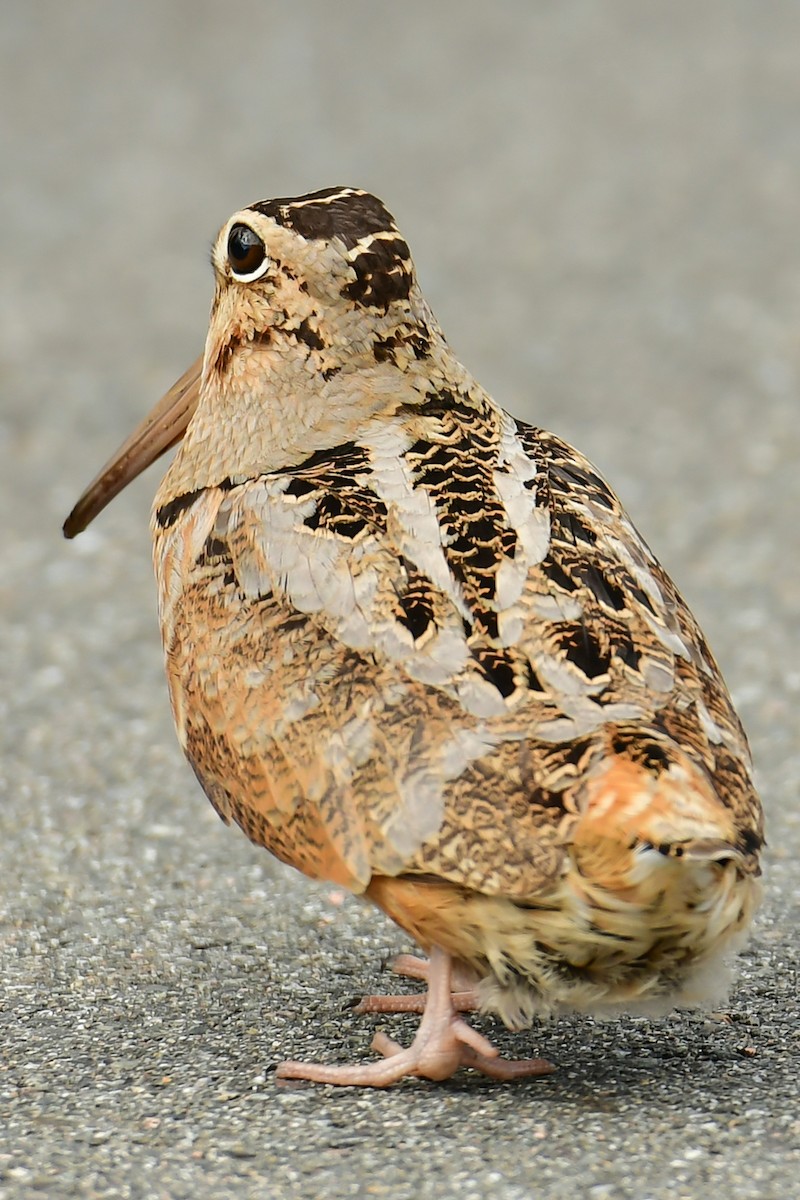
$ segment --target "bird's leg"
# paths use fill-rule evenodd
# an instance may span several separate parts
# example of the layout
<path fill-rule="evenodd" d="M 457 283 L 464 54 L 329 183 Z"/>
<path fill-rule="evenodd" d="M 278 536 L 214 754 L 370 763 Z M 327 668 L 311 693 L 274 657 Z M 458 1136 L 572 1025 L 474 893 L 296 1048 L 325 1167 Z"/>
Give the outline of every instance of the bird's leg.
<path fill-rule="evenodd" d="M 355 1014 L 424 1012 L 427 998 L 425 994 L 395 994 L 391 995 L 366 995 L 353 1008 Z M 451 997 L 454 1009 L 458 1012 L 476 1012 L 480 1007 L 476 989 L 478 977 L 466 967 L 458 963 L 451 963 Z M 400 954 L 391 963 L 391 972 L 408 978 L 428 981 L 429 961 L 410 954 Z"/>
<path fill-rule="evenodd" d="M 334 1067 L 311 1063 L 287 1061 L 279 1065 L 276 1072 L 277 1078 L 306 1080 L 343 1086 L 364 1086 L 385 1087 L 407 1076 L 418 1076 L 438 1081 L 448 1079 L 460 1066 L 468 1066 L 493 1078 L 504 1080 L 550 1073 L 553 1069 L 551 1064 L 541 1059 L 510 1061 L 499 1059 L 496 1047 L 457 1015 L 452 1002 L 450 957 L 438 947 L 431 947 L 428 973 L 428 991 L 423 1016 L 412 1044 L 406 1050 L 383 1033 L 376 1034 L 371 1047 L 385 1056 L 382 1061 L 361 1065 Z"/>
<path fill-rule="evenodd" d="M 394 973 L 404 977 L 428 981 L 429 971 L 429 960 L 420 958 L 412 954 L 400 954 L 392 961 L 390 969 Z M 451 980 L 454 994 L 460 992 L 474 991 L 479 980 L 479 976 L 466 965 L 458 962 L 453 962 L 451 966 Z"/>

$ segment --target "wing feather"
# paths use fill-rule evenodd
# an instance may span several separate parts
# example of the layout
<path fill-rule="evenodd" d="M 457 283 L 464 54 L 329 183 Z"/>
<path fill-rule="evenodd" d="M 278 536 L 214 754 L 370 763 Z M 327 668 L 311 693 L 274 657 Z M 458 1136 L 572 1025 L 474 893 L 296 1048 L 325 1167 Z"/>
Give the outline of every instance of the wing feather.
<path fill-rule="evenodd" d="M 410 422 L 382 420 L 380 430 L 284 473 L 265 475 L 228 490 L 215 505 L 214 537 L 224 550 L 218 568 L 228 585 L 193 589 L 194 600 L 217 635 L 195 669 L 198 690 L 223 705 L 215 736 L 230 743 L 221 763 L 210 769 L 199 732 L 186 733 L 207 790 L 226 788 L 232 813 L 248 832 L 307 873 L 366 889 L 372 874 L 429 873 L 488 892 L 535 897 L 555 878 L 588 782 L 609 755 L 651 741 L 669 758 L 676 734 L 698 771 L 710 780 L 722 749 L 749 770 L 748 748 L 723 683 L 691 616 L 615 497 L 592 465 L 559 439 L 514 421 L 484 398 L 463 412 L 446 403 Z M 723 788 L 721 801 L 746 816 L 747 800 Z M 616 729 L 637 734 L 612 752 Z M 570 774 L 553 751 L 584 765 Z"/>

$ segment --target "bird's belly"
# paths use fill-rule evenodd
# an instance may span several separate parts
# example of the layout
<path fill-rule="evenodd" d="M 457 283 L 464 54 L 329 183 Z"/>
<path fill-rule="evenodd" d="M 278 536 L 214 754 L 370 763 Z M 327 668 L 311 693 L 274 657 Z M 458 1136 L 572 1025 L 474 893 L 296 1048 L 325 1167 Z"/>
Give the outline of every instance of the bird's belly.
<path fill-rule="evenodd" d="M 657 1016 L 673 1007 L 706 1005 L 724 996 L 729 978 L 723 962 L 744 938 L 760 895 L 759 881 L 730 862 L 686 871 L 685 864 L 665 862 L 656 868 L 663 876 L 647 892 L 622 896 L 581 875 L 570 860 L 560 881 L 548 894 L 527 905 L 427 880 L 375 878 L 367 894 L 424 947 L 440 944 L 478 976 L 481 1007 L 500 1016 L 510 1028 L 527 1027 L 534 1016 L 566 1009 L 599 1013 L 644 1012 Z"/>

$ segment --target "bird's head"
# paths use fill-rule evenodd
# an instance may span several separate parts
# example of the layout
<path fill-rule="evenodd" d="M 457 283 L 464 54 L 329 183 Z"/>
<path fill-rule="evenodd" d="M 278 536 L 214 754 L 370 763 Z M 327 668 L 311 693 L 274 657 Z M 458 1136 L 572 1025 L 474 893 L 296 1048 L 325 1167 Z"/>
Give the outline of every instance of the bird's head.
<path fill-rule="evenodd" d="M 183 439 L 183 445 L 164 482 L 168 492 L 177 494 L 293 464 L 314 451 L 340 443 L 373 414 L 414 400 L 414 366 L 428 355 L 432 336 L 440 337 L 416 282 L 409 248 L 384 205 L 375 196 L 356 188 L 336 187 L 299 197 L 258 202 L 235 213 L 223 226 L 212 249 L 215 289 L 205 351 L 136 429 L 84 493 L 63 526 L 66 537 L 75 536 L 133 479 L 161 454 Z"/>
<path fill-rule="evenodd" d="M 211 254 L 217 283 L 206 354 L 208 374 L 217 373 L 222 386 L 235 386 L 264 349 L 273 348 L 283 361 L 297 359 L 314 375 L 330 374 L 371 349 L 376 337 L 415 315 L 414 271 L 409 249 L 384 205 L 371 194 L 351 188 L 334 188 L 299 198 L 259 202 L 234 214 L 220 231 Z"/>

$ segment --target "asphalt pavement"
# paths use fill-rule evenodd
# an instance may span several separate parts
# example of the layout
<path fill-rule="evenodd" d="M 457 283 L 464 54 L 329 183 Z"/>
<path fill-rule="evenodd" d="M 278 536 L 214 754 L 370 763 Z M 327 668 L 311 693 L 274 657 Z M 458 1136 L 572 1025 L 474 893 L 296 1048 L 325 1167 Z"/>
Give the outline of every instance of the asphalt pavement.
<path fill-rule="evenodd" d="M 41 0 L 0 13 L 0 263 L 0 483 L 3 518 L 0 609 L 0 1199 L 420 1197 L 764 1200 L 800 1196 L 800 1005 L 797 986 L 800 912 L 800 534 L 800 70 L 800 5 L 758 0 L 458 3 L 268 2 Z M 460 357 L 507 408 L 572 440 L 601 467 L 702 621 L 751 736 L 768 822 L 764 905 L 724 1012 L 602 1022 L 569 1016 L 516 1036 L 479 1021 L 507 1054 L 548 1056 L 559 1068 L 548 1078 L 504 1086 L 463 1073 L 442 1086 L 411 1080 L 382 1093 L 275 1083 L 273 1066 L 285 1057 L 365 1058 L 376 1026 L 408 1039 L 414 1019 L 354 1016 L 351 998 L 391 985 L 383 963 L 409 943 L 377 911 L 285 870 L 218 821 L 182 759 L 173 733 L 162 672 L 147 524 L 157 465 L 73 544 L 62 541 L 59 525 L 86 481 L 201 347 L 212 288 L 207 246 L 219 225 L 242 203 L 344 182 L 370 187 L 389 204 L 412 247 L 425 291 Z"/>

